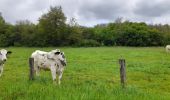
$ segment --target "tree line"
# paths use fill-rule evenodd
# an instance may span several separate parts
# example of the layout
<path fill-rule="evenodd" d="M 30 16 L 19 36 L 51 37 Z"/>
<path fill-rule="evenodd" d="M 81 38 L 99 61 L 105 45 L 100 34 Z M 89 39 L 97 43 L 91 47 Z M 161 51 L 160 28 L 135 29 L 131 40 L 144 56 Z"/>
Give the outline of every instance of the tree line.
<path fill-rule="evenodd" d="M 163 46 L 170 43 L 170 26 L 166 24 L 166 25 L 157 24 L 153 25 L 149 25 L 143 22 L 131 22 L 127 20 L 123 22 L 121 18 L 117 18 L 114 22 L 111 22 L 107 24 L 100 24 L 96 25 L 93 27 L 87 27 L 78 25 L 78 24 L 74 18 L 71 18 L 69 22 L 67 24 L 66 21 L 67 19 L 63 12 L 61 7 L 60 6 L 56 6 L 54 7 L 50 7 L 50 10 L 46 13 L 42 15 L 39 19 L 37 24 L 35 24 L 27 20 L 19 21 L 14 25 L 6 22 L 0 13 L 0 45 L 1 47 L 14 46 L 30 46 L 28 47 L 36 46 L 40 47 L 53 46 Z"/>

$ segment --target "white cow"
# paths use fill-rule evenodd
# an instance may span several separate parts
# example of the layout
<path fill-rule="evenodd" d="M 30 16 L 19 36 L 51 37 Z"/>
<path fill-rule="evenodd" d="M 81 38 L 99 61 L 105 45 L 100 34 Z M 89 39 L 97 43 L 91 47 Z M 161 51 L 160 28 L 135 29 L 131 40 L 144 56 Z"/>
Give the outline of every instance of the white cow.
<path fill-rule="evenodd" d="M 4 49 L 1 49 L 0 52 L 0 78 L 2 76 L 4 64 L 6 62 L 7 58 L 7 54 L 13 53 L 10 51 L 8 51 Z"/>
<path fill-rule="evenodd" d="M 34 58 L 34 68 L 36 72 L 36 75 L 40 75 L 39 74 L 40 69 L 49 70 L 50 70 L 52 75 L 53 81 L 57 80 L 56 79 L 56 75 L 58 74 L 59 76 L 58 80 L 58 84 L 60 84 L 60 83 L 64 69 L 66 65 L 66 59 L 64 55 L 64 52 L 62 52 L 58 49 L 54 50 L 53 50 L 49 52 L 39 51 L 41 50 L 36 50 L 36 51 L 32 53 L 31 58 Z"/>
<path fill-rule="evenodd" d="M 170 52 L 170 45 L 167 45 L 166 48 L 166 52 Z"/>

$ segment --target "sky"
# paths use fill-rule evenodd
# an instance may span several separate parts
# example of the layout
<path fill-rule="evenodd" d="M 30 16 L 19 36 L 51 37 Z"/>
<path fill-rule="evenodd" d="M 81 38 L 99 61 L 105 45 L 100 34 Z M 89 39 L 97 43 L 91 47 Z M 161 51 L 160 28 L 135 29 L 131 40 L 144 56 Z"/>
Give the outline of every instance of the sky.
<path fill-rule="evenodd" d="M 121 17 L 125 20 L 127 20 L 137 22 L 145 22 L 149 24 L 170 24 L 170 0 L 0 0 L 0 13 L 1 11 L 3 17 L 6 21 L 7 22 L 14 24 L 18 21 L 23 20 L 29 20 L 34 23 L 38 23 L 38 19 L 40 18 L 42 14 L 47 13 L 49 10 L 50 6 L 61 6 L 65 15 L 66 16 L 68 20 L 73 17 L 75 18 L 80 25 L 89 26 L 93 26 L 97 24 L 106 23 L 116 21 L 114 20 Z"/>

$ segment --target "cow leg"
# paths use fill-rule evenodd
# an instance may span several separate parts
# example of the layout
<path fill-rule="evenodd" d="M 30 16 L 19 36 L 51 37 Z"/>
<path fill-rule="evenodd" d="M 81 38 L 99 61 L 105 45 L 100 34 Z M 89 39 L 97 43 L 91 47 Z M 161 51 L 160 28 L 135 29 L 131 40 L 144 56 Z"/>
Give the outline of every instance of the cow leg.
<path fill-rule="evenodd" d="M 41 67 L 37 66 L 36 73 L 37 76 L 41 75 L 40 74 L 40 68 Z"/>
<path fill-rule="evenodd" d="M 50 69 L 51 71 L 53 82 L 57 81 L 56 80 L 56 68 L 53 66 L 52 65 Z"/>
<path fill-rule="evenodd" d="M 60 85 L 62 77 L 63 72 L 59 72 L 59 76 L 58 83 Z"/>
<path fill-rule="evenodd" d="M 2 76 L 3 70 L 3 66 L 0 66 L 0 78 Z"/>
<path fill-rule="evenodd" d="M 37 63 L 35 63 L 34 66 L 35 69 L 34 69 L 36 73 L 36 76 L 39 76 L 40 69 Z"/>

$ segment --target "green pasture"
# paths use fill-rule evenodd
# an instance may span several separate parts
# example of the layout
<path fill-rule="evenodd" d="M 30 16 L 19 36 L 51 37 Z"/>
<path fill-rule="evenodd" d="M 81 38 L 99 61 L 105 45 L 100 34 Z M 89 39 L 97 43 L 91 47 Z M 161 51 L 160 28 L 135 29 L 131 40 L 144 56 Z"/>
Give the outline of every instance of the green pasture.
<path fill-rule="evenodd" d="M 5 48 L 14 52 L 9 56 L 4 68 L 4 72 L 0 80 L 0 100 L 170 100 L 170 52 L 169 54 L 165 52 L 165 48 L 161 47 L 145 47 L 141 48 L 129 47 L 106 47 L 84 48 L 58 47 L 46 48 L 37 48 L 15 47 Z M 51 74 L 49 71 L 41 71 L 39 76 L 32 81 L 29 80 L 29 70 L 28 59 L 33 51 L 38 49 L 48 51 L 58 48 L 65 52 L 67 60 L 67 66 L 65 69 L 61 83 L 61 85 L 53 84 Z M 126 88 L 122 89 L 120 83 L 118 58 L 126 58 L 127 83 Z"/>

